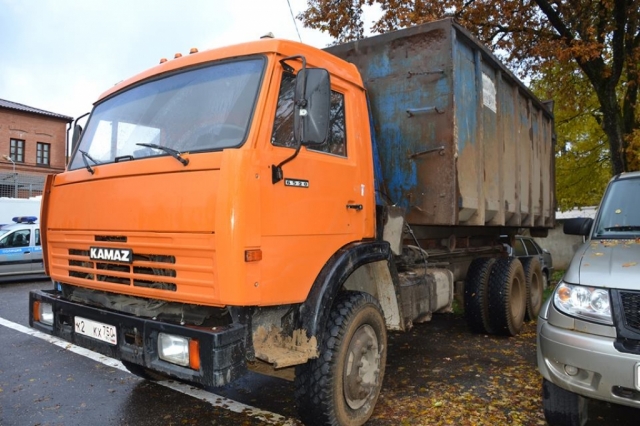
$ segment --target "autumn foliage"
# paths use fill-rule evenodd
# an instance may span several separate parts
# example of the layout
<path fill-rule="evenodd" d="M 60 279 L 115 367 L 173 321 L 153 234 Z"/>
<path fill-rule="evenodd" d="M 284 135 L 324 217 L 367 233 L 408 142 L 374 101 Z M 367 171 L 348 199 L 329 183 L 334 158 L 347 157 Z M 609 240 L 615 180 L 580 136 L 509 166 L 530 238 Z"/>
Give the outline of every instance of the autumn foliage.
<path fill-rule="evenodd" d="M 613 173 L 640 169 L 640 106 L 638 102 L 638 88 L 640 81 L 640 0 L 515 0 L 307 0 L 308 7 L 299 17 L 306 26 L 326 31 L 339 42 L 363 38 L 365 26 L 374 33 L 381 33 L 450 16 L 471 31 L 509 65 L 514 72 L 533 81 L 548 78 L 552 69 L 554 78 L 563 73 L 569 78 L 576 72 L 588 87 L 588 94 L 595 102 L 595 109 L 590 111 L 606 139 L 604 156 L 608 159 Z M 363 23 L 363 10 L 370 6 L 381 9 L 381 16 L 374 22 Z"/>

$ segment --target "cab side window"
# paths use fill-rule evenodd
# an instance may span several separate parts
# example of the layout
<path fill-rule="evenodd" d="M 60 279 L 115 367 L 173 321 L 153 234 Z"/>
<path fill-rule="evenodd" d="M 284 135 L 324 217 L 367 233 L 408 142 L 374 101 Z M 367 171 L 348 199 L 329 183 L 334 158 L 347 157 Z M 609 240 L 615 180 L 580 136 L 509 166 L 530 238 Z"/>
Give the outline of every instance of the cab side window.
<path fill-rule="evenodd" d="M 284 73 L 282 78 L 272 136 L 272 144 L 276 146 L 294 148 L 295 144 L 293 135 L 294 119 L 294 94 L 296 77 L 288 73 Z M 331 91 L 330 119 L 330 125 L 328 137 L 324 144 L 309 149 L 315 151 L 327 153 L 347 157 L 346 142 L 345 109 L 344 95 L 335 91 Z"/>

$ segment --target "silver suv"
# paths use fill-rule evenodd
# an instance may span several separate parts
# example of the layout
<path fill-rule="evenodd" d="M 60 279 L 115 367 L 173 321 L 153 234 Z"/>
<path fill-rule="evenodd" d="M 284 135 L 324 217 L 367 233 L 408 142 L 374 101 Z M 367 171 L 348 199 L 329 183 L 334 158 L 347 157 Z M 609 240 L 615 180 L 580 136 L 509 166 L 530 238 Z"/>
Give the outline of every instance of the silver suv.
<path fill-rule="evenodd" d="M 573 425 L 584 425 L 587 419 L 587 407 L 589 398 L 640 408 L 640 171 L 615 176 L 607 187 L 595 219 L 581 218 L 568 220 L 564 226 L 564 234 L 583 235 L 587 240 L 575 254 L 568 269 L 552 295 L 540 311 L 537 330 L 537 357 L 539 370 L 543 376 L 543 406 L 546 419 L 550 426 Z"/>
<path fill-rule="evenodd" d="M 14 224 L 0 226 L 0 279 L 7 276 L 22 275 L 26 276 L 33 275 L 44 276 L 43 256 L 40 235 L 39 225 L 35 223 L 37 219 L 35 216 L 13 217 Z"/>

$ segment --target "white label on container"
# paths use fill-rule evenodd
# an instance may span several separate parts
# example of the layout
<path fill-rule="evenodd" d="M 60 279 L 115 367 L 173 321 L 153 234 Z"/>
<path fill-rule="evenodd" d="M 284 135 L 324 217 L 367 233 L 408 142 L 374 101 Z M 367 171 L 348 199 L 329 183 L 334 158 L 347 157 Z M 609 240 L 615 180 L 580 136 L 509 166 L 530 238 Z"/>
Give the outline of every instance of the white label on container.
<path fill-rule="evenodd" d="M 482 78 L 483 94 L 483 105 L 487 107 L 495 113 L 497 108 L 496 95 L 496 90 L 495 86 L 493 82 L 489 76 L 483 72 Z"/>

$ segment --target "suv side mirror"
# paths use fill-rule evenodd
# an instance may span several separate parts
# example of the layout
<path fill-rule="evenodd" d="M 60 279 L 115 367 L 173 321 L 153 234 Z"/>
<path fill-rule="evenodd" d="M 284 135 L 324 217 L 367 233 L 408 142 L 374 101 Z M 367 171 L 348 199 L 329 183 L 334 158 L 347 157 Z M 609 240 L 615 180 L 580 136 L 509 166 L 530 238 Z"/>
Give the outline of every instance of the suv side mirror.
<path fill-rule="evenodd" d="M 577 235 L 586 236 L 590 233 L 593 222 L 593 218 L 573 218 L 565 221 L 563 227 L 563 232 L 568 235 Z"/>
<path fill-rule="evenodd" d="M 294 100 L 295 101 L 294 124 L 294 133 L 296 141 L 305 146 L 322 144 L 326 141 L 329 129 L 330 107 L 330 78 L 327 70 L 319 68 L 302 68 L 297 75 Z"/>

